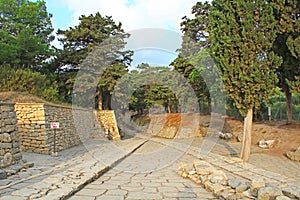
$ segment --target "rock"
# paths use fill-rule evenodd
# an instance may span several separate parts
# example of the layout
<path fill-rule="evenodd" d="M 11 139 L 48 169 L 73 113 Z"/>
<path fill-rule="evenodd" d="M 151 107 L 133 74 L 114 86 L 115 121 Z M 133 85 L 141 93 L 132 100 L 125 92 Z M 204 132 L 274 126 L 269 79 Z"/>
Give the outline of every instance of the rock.
<path fill-rule="evenodd" d="M 246 183 L 243 182 L 239 184 L 236 188 L 236 192 L 238 193 L 242 193 L 248 190 L 249 187 L 248 186 Z"/>
<path fill-rule="evenodd" d="M 5 133 L 3 134 L 2 135 L 2 142 L 6 143 L 10 143 L 12 141 L 11 138 L 10 134 L 6 133 Z"/>
<path fill-rule="evenodd" d="M 236 139 L 238 142 L 242 142 L 243 140 L 244 133 L 243 132 L 239 132 L 236 137 Z"/>
<path fill-rule="evenodd" d="M 299 162 L 300 160 L 300 145 L 296 150 L 292 151 L 285 152 L 287 153 L 285 154 L 290 160 L 297 161 Z"/>
<path fill-rule="evenodd" d="M 208 178 L 212 183 L 219 183 L 223 185 L 228 185 L 227 181 L 228 179 L 227 175 L 224 172 L 220 170 L 215 170 L 212 172 L 213 173 L 209 175 Z"/>
<path fill-rule="evenodd" d="M 25 169 L 32 168 L 34 165 L 34 163 L 23 163 L 22 165 Z"/>
<path fill-rule="evenodd" d="M 233 134 L 231 133 L 225 133 L 225 140 L 229 140 L 233 138 Z"/>
<path fill-rule="evenodd" d="M 262 180 L 261 180 L 255 179 L 257 180 L 253 180 L 251 183 L 251 185 L 250 189 L 251 193 L 255 196 L 257 196 L 258 189 L 263 188 L 266 186 L 264 181 Z"/>
<path fill-rule="evenodd" d="M 283 195 L 281 190 L 279 188 L 271 187 L 266 187 L 258 189 L 258 199 L 261 200 L 269 200 L 274 199 L 278 196 L 279 196 Z"/>
<path fill-rule="evenodd" d="M 241 194 L 245 195 L 244 196 L 250 199 L 255 199 L 255 198 L 254 195 L 253 197 L 251 192 L 250 189 L 249 189 Z"/>
<path fill-rule="evenodd" d="M 209 182 L 211 183 L 207 184 L 207 189 L 215 194 L 217 194 L 227 189 L 226 187 L 218 183 L 213 183 Z"/>
<path fill-rule="evenodd" d="M 193 165 L 195 169 L 197 174 L 200 175 L 207 175 L 211 174 L 215 171 L 213 166 L 208 163 L 204 161 L 199 160 L 195 160 L 197 161 L 194 161 Z"/>
<path fill-rule="evenodd" d="M 228 189 L 227 189 L 223 191 L 218 194 L 219 199 L 233 200 L 237 200 L 239 198 L 233 193 L 235 192 L 233 192 Z"/>
<path fill-rule="evenodd" d="M 228 185 L 232 188 L 234 189 L 238 187 L 242 182 L 242 180 L 240 179 L 233 178 L 235 179 L 229 179 L 228 181 Z"/>
<path fill-rule="evenodd" d="M 273 148 L 275 144 L 275 140 L 261 140 L 258 142 L 258 146 L 261 148 L 268 149 Z"/>
<path fill-rule="evenodd" d="M 1 169 L 0 170 L 0 181 L 2 179 L 6 179 L 7 177 L 7 172 Z"/>

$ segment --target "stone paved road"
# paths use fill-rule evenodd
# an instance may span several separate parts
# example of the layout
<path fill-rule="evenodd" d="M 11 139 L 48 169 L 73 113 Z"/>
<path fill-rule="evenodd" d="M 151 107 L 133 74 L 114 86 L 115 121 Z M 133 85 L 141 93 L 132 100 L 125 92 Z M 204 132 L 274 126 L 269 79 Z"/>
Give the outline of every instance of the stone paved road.
<path fill-rule="evenodd" d="M 187 179 L 184 179 L 176 173 L 180 162 L 186 162 L 191 163 L 195 158 L 187 155 L 173 148 L 169 148 L 152 141 L 149 141 L 131 155 L 102 176 L 99 179 L 88 185 L 74 195 L 70 200 L 108 199 L 215 199 L 212 195 L 198 185 Z"/>

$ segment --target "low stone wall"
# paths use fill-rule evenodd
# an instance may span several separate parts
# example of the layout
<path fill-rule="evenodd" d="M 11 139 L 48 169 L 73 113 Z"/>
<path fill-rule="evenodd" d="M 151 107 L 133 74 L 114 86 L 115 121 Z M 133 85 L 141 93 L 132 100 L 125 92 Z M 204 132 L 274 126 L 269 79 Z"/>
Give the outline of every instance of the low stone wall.
<path fill-rule="evenodd" d="M 27 104 L 17 103 L 15 106 L 16 113 L 18 120 L 18 124 L 20 135 L 21 146 L 21 150 L 27 152 L 31 152 L 45 154 L 49 154 L 54 151 L 54 130 L 50 128 L 50 122 L 59 122 L 60 124 L 59 129 L 56 129 L 55 146 L 55 152 L 60 151 L 76 145 L 80 143 L 80 139 L 77 133 L 73 118 L 72 111 L 72 107 L 67 107 L 51 105 L 43 104 L 42 103 L 36 104 Z"/>
<path fill-rule="evenodd" d="M 16 163 L 17 162 L 22 159 L 22 156 L 20 152 L 20 145 L 17 125 L 17 121 L 16 114 L 14 110 L 14 103 L 4 103 L 0 102 L 0 168 L 8 167 L 9 166 Z"/>
<path fill-rule="evenodd" d="M 31 152 L 45 154 L 50 154 L 49 141 L 48 143 L 49 136 L 46 131 L 45 112 L 44 108 L 44 104 L 26 104 L 16 103 L 15 106 L 16 113 L 18 120 L 18 124 L 19 134 L 21 145 L 21 150 L 25 152 Z"/>
<path fill-rule="evenodd" d="M 77 132 L 75 124 L 73 119 L 72 108 L 70 107 L 65 107 L 49 105 L 44 105 L 45 113 L 46 131 L 48 134 L 47 142 L 48 142 L 51 151 L 53 151 L 54 149 L 54 130 L 50 128 L 50 123 L 53 122 L 59 122 L 59 128 L 55 130 L 55 143 L 56 143 L 55 147 L 55 152 L 60 151 L 78 145 L 80 142 L 80 138 Z"/>
<path fill-rule="evenodd" d="M 112 110 L 105 110 L 103 111 L 98 111 L 97 114 L 97 118 L 100 124 L 103 128 L 105 133 L 106 133 L 108 138 L 112 140 L 120 140 L 120 135 L 116 120 L 114 111 Z"/>
<path fill-rule="evenodd" d="M 114 111 L 99 111 L 99 112 L 89 109 L 76 108 L 52 105 L 40 103 L 31 104 L 25 103 L 17 103 L 15 106 L 16 113 L 18 120 L 18 126 L 20 134 L 21 150 L 27 152 L 31 152 L 45 154 L 49 154 L 54 151 L 54 131 L 50 126 L 50 122 L 59 122 L 59 129 L 55 129 L 55 152 L 63 150 L 79 144 L 83 140 L 96 136 L 104 136 L 104 133 L 110 140 L 119 140 L 120 136 L 114 113 Z"/>

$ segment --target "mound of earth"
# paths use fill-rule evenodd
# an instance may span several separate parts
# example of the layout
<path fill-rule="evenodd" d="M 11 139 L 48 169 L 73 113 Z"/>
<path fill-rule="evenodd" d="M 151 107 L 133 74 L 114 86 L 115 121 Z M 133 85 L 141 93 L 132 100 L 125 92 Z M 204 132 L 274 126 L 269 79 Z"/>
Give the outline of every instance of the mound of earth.
<path fill-rule="evenodd" d="M 59 104 L 51 102 L 49 102 L 38 97 L 37 96 L 22 92 L 0 92 L 0 102 L 9 102 L 26 103 L 43 103 L 47 104 L 56 105 L 67 106 L 67 104 L 63 103 L 59 103 Z"/>
<path fill-rule="evenodd" d="M 33 95 L 27 93 L 13 92 L 1 92 L 0 95 L 0 101 L 7 102 L 13 102 L 30 103 L 48 103 L 48 102 L 40 98 Z"/>

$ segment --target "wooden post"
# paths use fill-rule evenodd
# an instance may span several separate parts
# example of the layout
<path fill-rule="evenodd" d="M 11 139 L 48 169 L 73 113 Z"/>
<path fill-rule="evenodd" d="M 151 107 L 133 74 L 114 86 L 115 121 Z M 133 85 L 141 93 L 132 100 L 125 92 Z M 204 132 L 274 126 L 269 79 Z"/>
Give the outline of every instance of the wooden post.
<path fill-rule="evenodd" d="M 245 162 L 247 162 L 249 159 L 251 151 L 251 134 L 252 130 L 253 112 L 253 108 L 250 108 L 247 113 L 246 118 L 244 120 L 244 131 L 242 147 L 241 155 L 241 159 Z"/>

